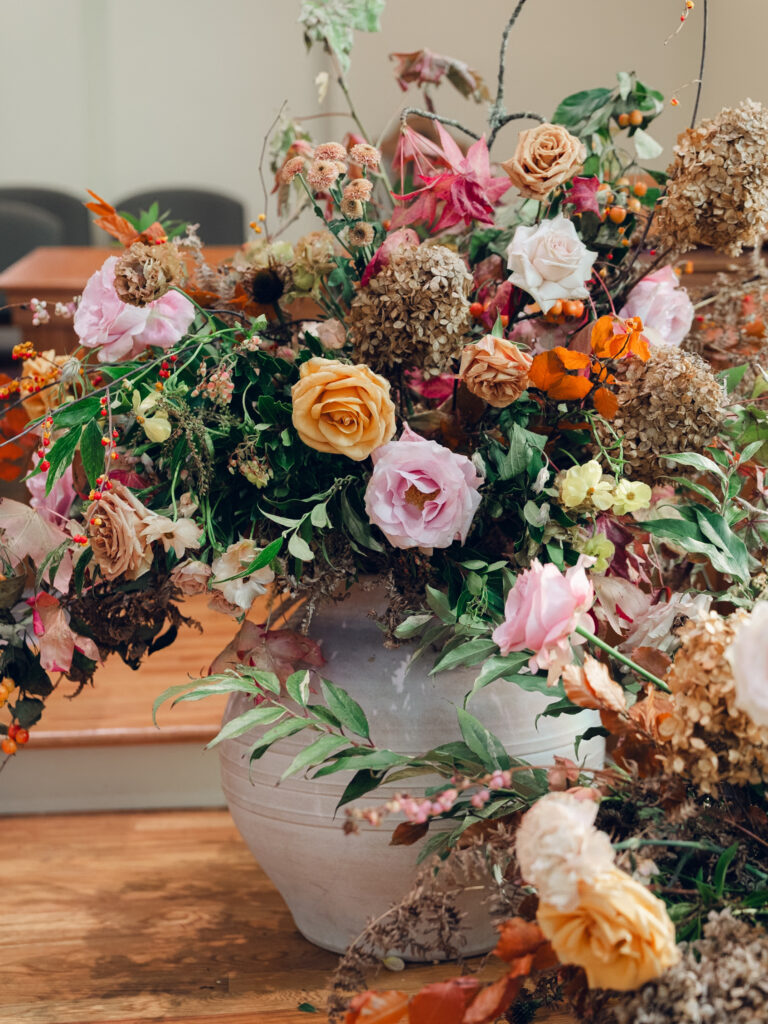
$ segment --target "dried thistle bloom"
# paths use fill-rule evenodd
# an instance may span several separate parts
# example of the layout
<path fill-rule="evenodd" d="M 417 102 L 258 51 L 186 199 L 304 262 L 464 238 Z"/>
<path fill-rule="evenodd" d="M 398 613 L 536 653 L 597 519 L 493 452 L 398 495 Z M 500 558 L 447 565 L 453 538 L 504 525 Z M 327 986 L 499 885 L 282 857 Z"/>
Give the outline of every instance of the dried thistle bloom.
<path fill-rule="evenodd" d="M 763 929 L 736 918 L 727 910 L 720 913 L 711 912 L 704 928 L 704 938 L 685 947 L 682 959 L 658 978 L 612 1002 L 606 1020 L 614 1024 L 713 1024 L 751 1024 L 768 1019 L 768 986 L 765 981 L 768 970 L 768 937 Z"/>
<path fill-rule="evenodd" d="M 337 142 L 330 142 L 319 145 L 316 149 L 314 155 L 315 160 L 326 160 L 336 162 L 344 162 L 347 158 L 347 150 L 343 145 Z"/>
<path fill-rule="evenodd" d="M 354 220 L 362 218 L 363 214 L 363 205 L 360 200 L 352 198 L 342 198 L 340 205 L 340 209 L 343 215 L 348 218 Z"/>
<path fill-rule="evenodd" d="M 416 247 L 402 246 L 390 255 L 389 263 L 360 290 L 351 305 L 348 325 L 355 349 L 355 357 L 382 372 L 398 364 L 420 367 L 426 376 L 434 376 L 444 371 L 458 354 L 469 319 L 469 294 L 472 287 L 472 278 L 460 256 L 445 246 L 423 246 Z"/>
<path fill-rule="evenodd" d="M 327 231 L 315 231 L 307 234 L 297 241 L 294 247 L 291 268 L 292 281 L 290 291 L 286 293 L 285 302 L 301 296 L 311 295 L 316 298 L 321 298 L 324 279 L 335 268 L 335 244 L 333 236 Z"/>
<path fill-rule="evenodd" d="M 725 619 L 712 611 L 698 620 L 690 620 L 681 630 L 682 643 L 666 679 L 673 695 L 670 719 L 665 724 L 666 745 L 661 749 L 667 773 L 685 776 L 702 792 L 716 795 L 721 785 L 727 782 L 735 785 L 756 784 L 768 778 L 768 727 L 758 727 L 748 715 L 737 707 L 737 689 L 728 653 L 739 626 L 748 621 L 747 613 L 740 610 Z"/>
<path fill-rule="evenodd" d="M 697 127 L 683 132 L 678 138 L 666 193 L 658 209 L 656 230 L 663 244 L 682 253 L 702 245 L 734 255 L 740 253 L 743 247 L 755 245 L 768 227 L 768 110 L 748 98 L 735 108 L 725 108 L 715 118 L 702 121 Z"/>
<path fill-rule="evenodd" d="M 368 223 L 364 222 L 360 222 L 349 227 L 347 231 L 347 237 L 349 245 L 355 248 L 358 248 L 370 245 L 373 241 L 374 237 L 374 228 Z"/>
<path fill-rule="evenodd" d="M 351 162 L 375 170 L 379 165 L 381 161 L 381 152 L 375 147 L 365 143 L 359 143 L 352 147 L 349 154 Z"/>
<path fill-rule="evenodd" d="M 361 178 L 348 183 L 343 190 L 343 198 L 358 200 L 362 202 L 368 202 L 372 193 L 373 185 L 371 181 L 365 178 Z"/>
<path fill-rule="evenodd" d="M 623 454 L 628 466 L 627 473 L 632 479 L 653 483 L 657 482 L 659 474 L 665 472 L 663 454 L 701 449 L 712 441 L 721 426 L 725 411 L 725 392 L 707 363 L 696 355 L 668 346 L 651 346 L 651 356 L 647 363 L 637 359 L 618 362 L 613 370 L 620 381 L 619 406 L 613 425 L 623 441 Z"/>
<path fill-rule="evenodd" d="M 301 156 L 296 156 L 286 161 L 286 162 L 277 174 L 282 184 L 290 184 L 296 176 L 304 171 L 305 163 L 305 158 Z"/>
<path fill-rule="evenodd" d="M 167 242 L 157 245 L 148 245 L 142 242 L 135 242 L 119 257 L 115 266 L 114 286 L 119 298 L 126 303 L 141 307 L 160 298 L 172 287 L 181 283 L 184 275 L 184 266 L 174 243 Z"/>
<path fill-rule="evenodd" d="M 331 187 L 340 175 L 339 163 L 331 160 L 321 160 L 315 159 L 311 165 L 307 175 L 307 181 L 312 188 L 317 191 L 325 191 Z"/>

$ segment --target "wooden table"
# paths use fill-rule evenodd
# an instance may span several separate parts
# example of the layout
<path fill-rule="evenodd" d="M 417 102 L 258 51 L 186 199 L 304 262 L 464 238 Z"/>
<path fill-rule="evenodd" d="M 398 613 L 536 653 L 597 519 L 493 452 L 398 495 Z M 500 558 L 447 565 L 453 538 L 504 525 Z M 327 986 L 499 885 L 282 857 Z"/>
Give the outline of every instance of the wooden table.
<path fill-rule="evenodd" d="M 7 303 L 13 307 L 11 313 L 13 323 L 24 330 L 24 340 L 33 340 L 38 350 L 54 348 L 57 352 L 66 353 L 73 351 L 77 340 L 70 320 L 52 316 L 56 302 L 67 303 L 81 293 L 91 274 L 99 268 L 109 256 L 120 254 L 122 247 L 38 247 L 0 274 L 0 293 L 4 293 Z M 32 297 L 47 301 L 51 319 L 50 323 L 33 327 L 32 312 L 19 308 L 19 304 L 27 304 Z M 206 258 L 214 266 L 232 256 L 239 246 L 235 242 L 230 246 L 210 246 L 205 249 Z"/>
<path fill-rule="evenodd" d="M 242 843 L 226 811 L 176 811 L 168 812 L 55 816 L 7 819 L 0 830 L 0 861 L 3 877 L 2 928 L 0 932 L 0 1024 L 139 1024 L 162 1021 L 177 1024 L 305 1024 L 326 1021 L 326 1013 L 311 1014 L 297 1009 L 302 1002 L 323 1008 L 327 981 L 338 960 L 300 937 L 284 904 Z M 416 990 L 426 983 L 450 977 L 457 967 L 448 965 L 412 966 L 397 974 L 385 971 L 369 981 L 373 987 Z M 537 1018 L 550 1024 L 574 1024 L 561 1013 Z"/>

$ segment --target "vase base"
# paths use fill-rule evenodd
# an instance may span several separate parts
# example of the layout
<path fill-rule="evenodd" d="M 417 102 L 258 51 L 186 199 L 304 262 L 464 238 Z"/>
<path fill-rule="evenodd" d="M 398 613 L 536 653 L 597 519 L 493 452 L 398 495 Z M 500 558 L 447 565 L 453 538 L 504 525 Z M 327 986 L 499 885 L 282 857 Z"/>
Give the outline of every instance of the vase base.
<path fill-rule="evenodd" d="M 472 934 L 467 936 L 467 943 L 462 945 L 457 956 L 447 956 L 443 951 L 435 950 L 422 957 L 398 950 L 381 950 L 376 953 L 382 957 L 398 957 L 407 963 L 420 964 L 438 961 L 447 962 L 487 955 L 498 942 L 498 935 L 493 933 L 486 921 L 485 935 L 477 935 L 477 929 L 471 929 Z M 350 946 L 339 941 L 334 941 L 333 937 L 314 933 L 311 928 L 303 928 L 294 921 L 298 931 L 308 942 L 322 949 L 338 955 L 343 955 Z"/>

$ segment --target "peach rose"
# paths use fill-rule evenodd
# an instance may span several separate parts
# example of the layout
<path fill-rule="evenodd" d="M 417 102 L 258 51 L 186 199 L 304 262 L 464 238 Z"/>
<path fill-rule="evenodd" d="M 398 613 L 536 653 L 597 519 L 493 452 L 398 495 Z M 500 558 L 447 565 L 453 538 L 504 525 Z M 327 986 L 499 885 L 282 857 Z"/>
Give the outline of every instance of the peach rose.
<path fill-rule="evenodd" d="M 188 560 L 178 565 L 172 570 L 170 578 L 172 583 L 186 596 L 195 595 L 206 592 L 208 581 L 212 573 L 211 566 L 197 560 Z"/>
<path fill-rule="evenodd" d="M 111 490 L 104 493 L 88 508 L 85 517 L 94 558 L 106 580 L 112 580 L 122 575 L 127 579 L 136 579 L 148 571 L 154 561 L 150 544 L 142 535 L 142 531 L 153 515 L 122 483 L 114 482 Z"/>
<path fill-rule="evenodd" d="M 481 398 L 493 407 L 504 408 L 518 399 L 528 385 L 528 372 L 533 358 L 508 340 L 488 334 L 478 342 L 466 346 L 462 353 L 459 375 L 469 391 Z"/>
<path fill-rule="evenodd" d="M 662 901 L 620 869 L 612 867 L 591 880 L 579 882 L 580 903 L 573 910 L 563 910 L 544 902 L 538 904 L 537 921 L 562 963 L 579 965 L 585 969 L 589 986 L 624 991 L 635 989 L 661 974 L 679 960 L 679 951 L 675 943 L 675 930 Z"/>
<path fill-rule="evenodd" d="M 348 365 L 336 360 L 313 357 L 301 365 L 300 379 L 292 388 L 293 424 L 303 442 L 310 447 L 325 453 L 343 455 L 360 462 L 392 438 L 395 432 L 395 408 L 389 396 L 390 384 L 364 364 Z"/>
<path fill-rule="evenodd" d="M 557 186 L 573 178 L 580 170 L 587 156 L 586 146 L 562 126 L 545 123 L 534 128 L 525 130 L 520 133 L 515 155 L 501 165 L 523 197 L 542 200 Z"/>

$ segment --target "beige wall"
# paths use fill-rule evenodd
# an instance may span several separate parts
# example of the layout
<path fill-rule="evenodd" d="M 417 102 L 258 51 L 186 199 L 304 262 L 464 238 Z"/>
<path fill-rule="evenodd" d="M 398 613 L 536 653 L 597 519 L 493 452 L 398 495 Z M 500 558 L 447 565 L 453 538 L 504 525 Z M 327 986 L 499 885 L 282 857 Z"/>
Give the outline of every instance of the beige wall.
<path fill-rule="evenodd" d="M 296 21 L 300 0 L 0 0 L 0 185 L 25 181 L 78 191 L 90 186 L 110 197 L 160 184 L 183 183 L 214 187 L 242 197 L 253 215 L 263 207 L 257 170 L 264 133 L 284 98 L 296 114 L 317 112 L 313 80 L 327 59 L 317 50 L 307 57 Z M 581 88 L 612 83 L 616 69 L 635 69 L 643 80 L 669 94 L 697 76 L 701 0 L 683 31 L 664 46 L 665 37 L 676 27 L 683 0 L 529 0 L 510 42 L 507 79 L 508 105 L 550 114 L 561 96 Z M 375 134 L 395 115 L 405 98 L 392 78 L 387 53 L 424 47 L 460 57 L 495 82 L 498 36 L 513 0 L 389 0 L 381 35 L 359 35 L 350 78 L 363 120 Z M 711 0 L 710 55 L 701 111 L 706 115 L 747 95 L 768 102 L 765 48 L 768 35 L 768 0 Z M 680 91 L 680 107 L 666 109 L 655 134 L 668 146 L 687 124 L 694 88 Z M 440 109 L 480 128 L 483 110 L 445 87 L 438 94 Z M 497 143 L 499 156 L 514 143 L 514 128 Z M 342 99 L 332 91 L 323 109 L 341 110 Z M 324 136 L 340 130 L 340 122 L 329 120 Z"/>

